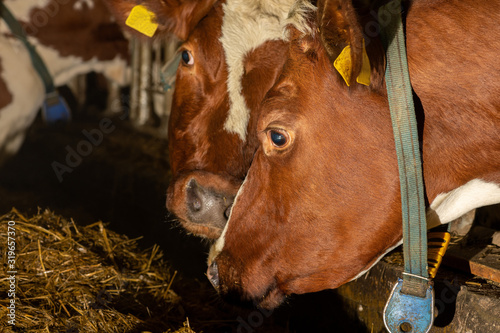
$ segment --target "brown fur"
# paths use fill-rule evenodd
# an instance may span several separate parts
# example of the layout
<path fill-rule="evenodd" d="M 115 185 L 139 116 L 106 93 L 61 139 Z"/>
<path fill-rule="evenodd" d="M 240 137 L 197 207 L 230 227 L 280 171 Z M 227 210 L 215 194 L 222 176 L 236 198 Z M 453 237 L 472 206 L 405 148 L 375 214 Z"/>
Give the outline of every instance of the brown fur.
<path fill-rule="evenodd" d="M 500 90 L 498 53 L 500 49 L 500 34 L 497 24 L 491 25 L 486 23 L 500 21 L 500 1 L 491 1 L 480 5 L 474 1 L 416 1 L 410 10 L 407 31 L 408 39 L 407 43 L 410 74 L 413 88 L 421 100 L 425 113 L 423 153 L 424 173 L 426 180 L 428 198 L 431 202 L 439 193 L 446 192 L 463 184 L 472 178 L 482 178 L 489 181 L 498 181 L 500 154 Z M 446 33 L 440 34 L 440 38 L 432 37 L 432 33 L 444 29 Z"/>
<path fill-rule="evenodd" d="M 189 35 L 198 23 L 212 8 L 217 1 L 218 0 L 206 0 L 202 1 L 198 0 L 181 1 L 177 0 L 172 0 L 152 1 L 150 0 L 145 3 L 154 11 L 158 14 L 158 21 L 161 25 L 163 30 L 174 33 L 176 35 L 182 40 L 186 40 Z"/>
<path fill-rule="evenodd" d="M 376 85 L 370 88 L 355 84 L 348 88 L 331 64 L 333 51 L 343 47 L 338 38 L 356 39 L 356 33 L 337 33 L 349 30 L 360 31 L 359 20 L 339 8 L 350 8 L 347 1 L 319 1 L 319 35 L 303 36 L 292 29 L 293 40 L 285 70 L 276 85 L 269 93 L 259 117 L 257 131 L 261 143 L 232 211 L 221 251 L 216 258 L 221 294 L 236 295 L 269 308 L 279 305 L 285 296 L 294 293 L 312 292 L 340 286 L 370 267 L 383 254 L 400 240 L 402 235 L 399 178 L 387 98 L 378 79 L 383 69 L 383 56 L 373 40 L 368 51 L 372 64 L 372 82 Z M 407 42 L 411 82 L 424 107 L 423 139 L 423 165 L 427 197 L 430 203 L 440 193 L 449 191 L 475 178 L 500 184 L 500 86 L 498 54 L 500 47 L 500 5 L 498 1 L 480 3 L 470 0 L 414 1 L 407 15 Z M 269 140 L 268 131 L 277 129 L 287 131 L 292 141 L 284 148 L 276 148 Z M 324 17 L 341 18 L 335 23 Z M 335 45 L 321 45 L 335 41 Z"/>
<path fill-rule="evenodd" d="M 128 41 L 123 35 L 119 27 L 113 20 L 103 1 L 95 0 L 93 8 L 85 8 L 81 10 L 88 11 L 83 15 L 76 15 L 74 7 L 75 0 L 56 6 L 50 2 L 45 8 L 35 7 L 30 13 L 30 22 L 22 22 L 27 34 L 36 37 L 39 43 L 55 49 L 62 56 L 74 56 L 81 57 L 85 62 L 94 57 L 100 60 L 110 60 L 115 58 L 118 54 L 124 59 L 128 59 Z M 49 16 L 44 24 L 38 24 L 39 17 L 46 17 Z M 113 47 L 109 46 L 112 40 Z"/>

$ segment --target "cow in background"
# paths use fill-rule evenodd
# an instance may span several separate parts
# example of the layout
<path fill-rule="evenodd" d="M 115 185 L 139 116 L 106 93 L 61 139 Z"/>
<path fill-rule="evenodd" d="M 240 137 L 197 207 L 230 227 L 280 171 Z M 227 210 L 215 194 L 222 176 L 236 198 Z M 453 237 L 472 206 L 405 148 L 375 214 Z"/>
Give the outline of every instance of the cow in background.
<path fill-rule="evenodd" d="M 213 0 L 195 1 L 156 0 L 134 1 L 107 0 L 111 9 L 119 21 L 125 26 L 124 22 L 135 5 L 142 4 L 155 14 L 160 36 L 171 33 L 184 41 L 180 48 L 181 60 L 178 68 L 168 131 L 170 163 L 173 176 L 168 190 L 167 207 L 179 220 L 184 228 L 194 234 L 209 238 L 217 238 L 224 228 L 234 197 L 246 174 L 258 143 L 256 136 L 256 122 L 259 105 L 280 74 L 285 60 L 288 47 L 283 34 L 283 28 L 294 0 L 233 0 L 217 1 Z"/>
<path fill-rule="evenodd" d="M 257 131 L 260 144 L 246 178 L 237 195 L 226 228 L 211 250 L 207 275 L 222 295 L 252 301 L 268 309 L 278 306 L 288 294 L 313 292 L 337 287 L 358 277 L 369 269 L 386 253 L 401 243 L 402 233 L 399 176 L 390 115 L 384 81 L 384 53 L 375 35 L 364 38 L 371 68 L 371 83 L 367 87 L 355 81 L 362 68 L 363 34 L 377 16 L 363 16 L 352 1 L 318 1 L 318 10 L 305 17 L 311 26 L 305 35 L 292 26 L 290 53 L 282 76 L 268 94 L 258 120 Z M 476 208 L 500 202 L 500 64 L 497 59 L 500 48 L 500 1 L 477 2 L 470 0 L 412 1 L 406 11 L 406 37 L 410 80 L 421 105 L 417 112 L 420 133 L 429 227 L 447 223 Z M 351 79 L 344 80 L 332 64 L 347 45 L 351 45 L 352 72 Z"/>
<path fill-rule="evenodd" d="M 22 25 L 28 36 L 28 40 L 33 44 L 49 70 L 56 86 L 64 85 L 77 75 L 93 71 L 104 74 L 108 79 L 122 85 L 127 84 L 128 54 L 128 42 L 105 5 L 101 0 L 47 0 L 43 1 L 27 0 L 4 0 L 5 4 Z M 13 35 L 3 19 L 0 19 L 0 161 L 16 153 L 22 144 L 28 127 L 32 124 L 45 97 L 45 90 L 42 82 L 32 63 L 25 45 Z"/>

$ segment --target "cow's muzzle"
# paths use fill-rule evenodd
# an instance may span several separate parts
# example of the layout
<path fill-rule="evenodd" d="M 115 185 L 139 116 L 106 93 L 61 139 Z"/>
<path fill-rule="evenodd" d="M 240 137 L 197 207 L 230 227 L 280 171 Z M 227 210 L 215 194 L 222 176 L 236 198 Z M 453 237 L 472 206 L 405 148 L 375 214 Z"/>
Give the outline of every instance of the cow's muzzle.
<path fill-rule="evenodd" d="M 188 216 L 191 222 L 200 224 L 209 223 L 211 226 L 222 230 L 227 222 L 228 218 L 234 199 L 234 195 L 219 193 L 213 189 L 203 187 L 193 178 L 188 182 L 186 192 L 186 203 L 188 212 Z"/>
<path fill-rule="evenodd" d="M 183 227 L 188 231 L 195 235 L 212 239 L 218 238 L 221 234 L 227 222 L 233 203 L 236 193 L 241 183 L 227 177 L 223 177 L 205 172 L 196 171 L 178 178 L 170 185 L 167 195 L 167 209 L 176 216 Z"/>

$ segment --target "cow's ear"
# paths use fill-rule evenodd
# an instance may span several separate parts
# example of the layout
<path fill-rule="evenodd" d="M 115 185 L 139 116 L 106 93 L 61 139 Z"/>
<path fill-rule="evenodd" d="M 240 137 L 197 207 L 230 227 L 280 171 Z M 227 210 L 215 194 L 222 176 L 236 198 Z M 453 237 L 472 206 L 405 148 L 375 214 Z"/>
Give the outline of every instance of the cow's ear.
<path fill-rule="evenodd" d="M 132 10 L 143 2 L 142 0 L 103 0 L 108 7 L 113 16 L 116 20 L 119 25 L 126 31 L 130 33 L 135 36 L 140 36 L 146 36 L 137 30 L 131 27 L 126 24 L 127 20 L 131 14 Z"/>
<path fill-rule="evenodd" d="M 217 0 L 105 0 L 116 19 L 125 29 L 135 35 L 143 35 L 145 34 L 149 36 L 163 34 L 173 34 L 181 40 L 186 40 L 191 32 L 198 23 L 211 9 Z"/>
<path fill-rule="evenodd" d="M 357 13 L 354 8 L 352 0 L 318 0 L 317 22 L 322 44 L 335 68 L 343 78 L 348 86 L 357 82 L 365 85 L 369 85 L 371 72 L 370 65 L 365 49 L 365 43 L 363 37 L 361 24 Z"/>

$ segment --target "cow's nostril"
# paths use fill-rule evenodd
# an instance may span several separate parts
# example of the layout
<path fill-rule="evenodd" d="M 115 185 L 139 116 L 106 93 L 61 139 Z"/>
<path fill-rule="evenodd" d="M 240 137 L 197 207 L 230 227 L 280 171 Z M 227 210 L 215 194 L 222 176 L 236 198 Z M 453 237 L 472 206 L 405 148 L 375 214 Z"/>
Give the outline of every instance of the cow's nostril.
<path fill-rule="evenodd" d="M 196 196 L 191 202 L 190 200 L 191 210 L 195 212 L 200 211 L 202 207 L 202 203 L 198 196 L 197 198 Z"/>
<path fill-rule="evenodd" d="M 203 207 L 201 195 L 200 191 L 201 189 L 196 180 L 192 179 L 191 179 L 188 184 L 187 189 L 187 203 L 189 207 L 189 209 L 193 212 L 199 212 L 202 208 Z"/>
<path fill-rule="evenodd" d="M 214 229 L 214 231 L 221 232 L 225 226 L 229 216 L 234 198 L 233 196 L 213 188 L 210 186 L 202 185 L 197 178 L 190 178 L 185 187 L 185 204 L 183 207 L 185 214 L 191 223 L 195 223 L 200 226 L 206 226 Z"/>
<path fill-rule="evenodd" d="M 214 260 L 207 270 L 207 276 L 213 287 L 217 290 L 219 289 L 219 280 L 218 267 L 216 261 Z"/>

